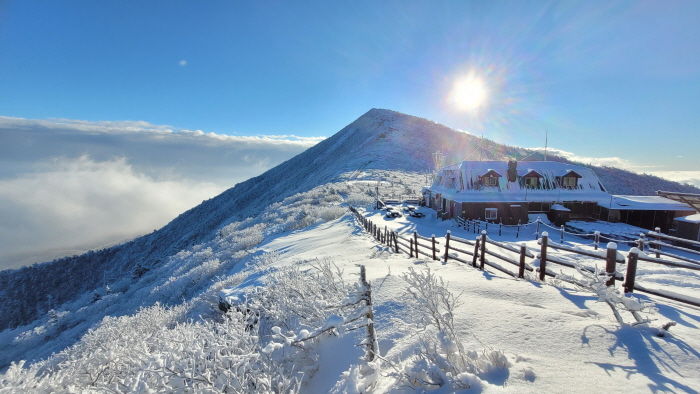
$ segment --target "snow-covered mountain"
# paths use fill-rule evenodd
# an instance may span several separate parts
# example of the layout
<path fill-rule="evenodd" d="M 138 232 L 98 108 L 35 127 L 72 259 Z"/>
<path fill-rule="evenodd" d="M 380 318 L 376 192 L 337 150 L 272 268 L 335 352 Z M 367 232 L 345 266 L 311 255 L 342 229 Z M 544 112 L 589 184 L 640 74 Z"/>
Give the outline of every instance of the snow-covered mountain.
<path fill-rule="evenodd" d="M 221 194 L 185 212 L 159 230 L 118 246 L 20 269 L 0 272 L 0 330 L 29 322 L 49 310 L 83 293 L 97 288 L 114 279 L 130 275 L 141 267 L 155 267 L 180 250 L 213 238 L 217 229 L 228 223 L 259 214 L 265 207 L 292 195 L 338 179 L 361 170 L 396 170 L 422 173 L 432 169 L 432 153 L 438 150 L 447 154 L 446 163 L 472 159 L 497 160 L 529 156 L 530 161 L 540 159 L 537 154 L 522 148 L 507 146 L 473 136 L 424 119 L 388 110 L 372 109 L 334 135 L 295 157 L 260 175 L 238 184 Z M 647 175 L 641 175 L 610 167 L 595 167 L 596 172 L 611 193 L 652 194 L 657 190 L 700 192 L 696 188 Z"/>
<path fill-rule="evenodd" d="M 368 386 L 381 393 L 409 384 L 420 390 L 441 386 L 445 392 L 468 387 L 481 389 L 512 387 L 513 392 L 559 390 L 567 379 L 592 373 L 603 380 L 610 372 L 597 367 L 599 362 L 625 363 L 625 354 L 609 356 L 612 348 L 640 341 L 638 332 L 613 331 L 613 341 L 586 336 L 585 328 L 605 314 L 607 306 L 585 305 L 596 297 L 484 273 L 460 265 L 432 262 L 437 276 L 421 269 L 429 263 L 390 252 L 362 233 L 346 209 L 371 205 L 374 185 L 380 180 L 383 191 L 396 194 L 416 194 L 432 165 L 432 153 L 439 150 L 448 154 L 448 162 L 480 157 L 491 160 L 527 157 L 539 159 L 528 150 L 496 144 L 427 120 L 390 111 L 373 109 L 328 139 L 259 176 L 242 183 L 184 213 L 163 228 L 122 245 L 20 269 L 0 272 L 0 370 L 22 359 L 33 365 L 16 364 L 0 376 L 0 383 L 16 391 L 106 390 L 123 391 L 171 390 L 220 391 L 232 384 L 230 391 L 282 392 L 300 390 L 312 392 L 365 392 Z M 377 365 L 361 363 L 356 344 L 364 340 L 352 323 L 357 321 L 357 296 L 365 291 L 355 286 L 357 264 L 366 264 L 375 297 L 380 350 L 391 359 L 382 378 Z M 648 365 L 630 387 L 643 388 L 648 381 L 661 382 L 658 388 L 686 390 L 697 378 L 691 369 L 698 356 L 694 343 L 657 341 L 650 330 L 643 337 L 658 349 L 652 356 L 680 365 L 678 376 L 655 372 Z M 689 190 L 683 186 L 615 169 L 595 168 L 610 191 L 620 193 L 642 183 L 649 194 L 658 189 Z M 693 278 L 682 273 L 639 269 L 651 283 L 674 284 L 683 292 L 696 289 Z M 452 224 L 428 218 L 387 222 L 402 231 L 420 230 L 443 234 Z M 539 353 L 539 326 L 529 326 L 530 319 L 557 323 L 545 339 L 549 354 Z M 222 297 L 248 306 L 222 320 L 219 301 Z M 468 303 L 458 303 L 442 278 L 458 278 L 452 289 L 467 294 Z M 439 313 L 426 308 L 433 296 L 450 305 Z M 502 326 L 501 314 L 512 318 L 510 335 Z M 426 342 L 414 336 L 417 331 L 437 334 Z M 579 352 L 581 338 L 597 343 Z M 460 333 L 467 327 L 480 330 L 468 338 Z M 322 339 L 329 331 L 340 335 L 336 341 Z M 543 367 L 567 359 L 552 372 Z M 665 308 L 664 317 L 685 313 Z M 368 210 L 365 214 L 381 221 L 382 215 Z M 693 329 L 681 320 L 681 334 Z M 542 374 L 545 386 L 531 385 Z M 627 383 L 626 373 L 614 381 Z M 425 316 L 432 315 L 439 320 L 431 323 Z M 480 351 L 464 350 L 464 343 Z M 536 239 L 527 240 L 536 249 Z"/>

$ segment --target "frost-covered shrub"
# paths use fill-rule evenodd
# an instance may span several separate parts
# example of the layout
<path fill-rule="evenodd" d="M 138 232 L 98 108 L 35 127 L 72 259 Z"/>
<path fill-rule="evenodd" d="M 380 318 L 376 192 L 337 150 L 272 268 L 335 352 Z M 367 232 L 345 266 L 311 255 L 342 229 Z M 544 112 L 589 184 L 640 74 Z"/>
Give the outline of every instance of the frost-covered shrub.
<path fill-rule="evenodd" d="M 312 269 L 302 269 L 299 264 L 270 274 L 270 280 L 275 286 L 265 286 L 275 291 L 260 290 L 257 296 L 255 306 L 261 310 L 263 317 L 263 325 L 271 326 L 280 326 L 284 328 L 299 327 L 309 329 L 313 328 L 325 321 L 332 307 L 338 307 L 348 291 L 348 287 L 342 278 L 342 271 L 329 260 L 323 260 L 312 263 Z"/>
<path fill-rule="evenodd" d="M 238 221 L 237 223 L 233 223 L 223 228 L 219 231 L 219 235 L 216 240 L 219 248 L 226 249 L 231 253 L 236 251 L 249 249 L 261 243 L 264 239 L 265 232 L 267 227 L 265 223 L 259 223 L 246 227 Z"/>
<path fill-rule="evenodd" d="M 375 203 L 376 198 L 366 193 L 350 192 L 345 199 L 345 202 L 349 205 L 357 208 L 361 207 L 365 208 Z"/>
<path fill-rule="evenodd" d="M 240 314 L 231 314 L 219 322 L 208 321 L 195 323 L 175 321 L 182 308 L 167 309 L 157 305 L 132 316 L 106 319 L 99 328 L 88 333 L 79 344 L 57 355 L 44 365 L 39 364 L 23 370 L 21 364 L 13 365 L 2 380 L 3 387 L 23 392 L 38 391 L 99 391 L 136 392 L 157 391 L 260 392 L 264 393 L 295 391 L 298 387 L 298 379 L 284 375 L 270 358 L 260 351 L 260 343 L 257 334 L 248 330 Z"/>
<path fill-rule="evenodd" d="M 243 272 L 220 279 L 200 298 L 169 308 L 159 304 L 140 310 L 132 316 L 105 317 L 97 328 L 90 331 L 76 344 L 42 362 L 26 367 L 24 362 L 15 363 L 0 378 L 0 387 L 10 392 L 149 392 L 230 392 L 283 393 L 299 391 L 302 376 L 309 376 L 317 366 L 318 357 L 313 348 L 314 340 L 304 341 L 304 346 L 284 346 L 271 340 L 274 335 L 294 333 L 295 337 L 304 338 L 307 333 L 322 329 L 327 322 L 332 321 L 349 287 L 342 281 L 342 272 L 329 261 L 311 262 L 311 268 L 303 269 L 298 265 L 271 272 L 266 280 L 266 286 L 254 288 L 247 303 L 241 310 L 255 309 L 260 312 L 260 324 L 251 324 L 249 317 L 233 308 L 220 318 L 195 321 L 187 320 L 189 310 L 201 308 L 192 304 L 209 303 L 211 292 L 227 286 L 239 286 L 245 278 Z M 248 266 L 247 275 L 255 275 L 271 269 L 272 254 Z"/>
<path fill-rule="evenodd" d="M 459 297 L 450 292 L 445 282 L 428 268 L 421 271 L 411 268 L 402 277 L 408 284 L 405 290 L 404 298 L 408 301 L 407 309 L 410 316 L 414 316 L 418 329 L 422 332 L 420 348 L 415 357 L 407 366 L 404 372 L 411 384 L 428 388 L 437 386 L 446 387 L 450 390 L 477 389 L 482 385 L 481 380 L 504 383 L 509 374 L 510 363 L 505 355 L 501 351 L 489 349 L 481 352 L 465 351 L 454 326 L 454 310 L 459 304 Z"/>
<path fill-rule="evenodd" d="M 347 208 L 336 205 L 332 206 L 325 206 L 317 207 L 316 212 L 314 212 L 314 215 L 324 222 L 334 220 L 338 218 L 343 216 L 347 212 Z"/>

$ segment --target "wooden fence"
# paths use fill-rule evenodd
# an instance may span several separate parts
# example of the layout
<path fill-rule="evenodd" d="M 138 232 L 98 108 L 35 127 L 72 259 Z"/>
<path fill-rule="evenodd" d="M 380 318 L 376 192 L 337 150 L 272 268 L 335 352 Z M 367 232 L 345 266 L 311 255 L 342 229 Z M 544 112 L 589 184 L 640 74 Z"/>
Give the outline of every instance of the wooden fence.
<path fill-rule="evenodd" d="M 538 242 L 538 248 L 529 248 L 523 244 L 516 247 L 511 244 L 496 241 L 488 237 L 487 229 L 482 229 L 473 241 L 452 235 L 449 229 L 444 238 L 444 246 L 433 234 L 429 237 L 422 235 L 415 231 L 411 233 L 399 233 L 388 229 L 386 224 L 383 228 L 361 214 L 355 208 L 349 207 L 359 224 L 379 242 L 388 246 L 396 253 L 404 253 L 416 258 L 424 257 L 445 262 L 452 260 L 483 270 L 488 266 L 513 277 L 524 278 L 525 271 L 535 273 L 542 282 L 547 276 L 556 277 L 555 273 L 549 268 L 550 264 L 588 271 L 594 273 L 594 269 L 567 261 L 560 252 L 557 256 L 553 251 L 565 252 L 605 261 L 605 274 L 608 278 L 607 285 L 614 286 L 617 281 L 621 281 L 625 293 L 642 292 L 700 307 L 700 299 L 657 289 L 650 289 L 635 283 L 638 261 L 691 270 L 700 271 L 700 260 L 684 257 L 680 259 L 690 264 L 661 259 L 660 254 L 676 258 L 676 255 L 661 251 L 661 247 L 674 247 L 663 240 L 672 237 L 656 232 L 649 233 L 654 237 L 654 241 L 641 241 L 630 250 L 626 258 L 617 251 L 617 245 L 613 242 L 608 243 L 605 250 L 587 250 L 552 241 L 547 232 L 542 232 Z M 654 258 L 641 251 L 645 243 L 655 245 L 653 250 L 658 253 Z M 616 270 L 618 264 L 624 264 L 626 268 L 624 275 Z M 504 252 L 517 254 L 517 258 L 506 256 Z"/>

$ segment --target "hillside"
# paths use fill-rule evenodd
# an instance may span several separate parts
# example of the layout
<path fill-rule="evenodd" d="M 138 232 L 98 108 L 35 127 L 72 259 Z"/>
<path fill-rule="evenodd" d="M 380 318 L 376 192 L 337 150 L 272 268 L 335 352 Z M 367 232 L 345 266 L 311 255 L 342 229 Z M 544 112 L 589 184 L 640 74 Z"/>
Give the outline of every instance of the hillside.
<path fill-rule="evenodd" d="M 432 169 L 432 153 L 438 150 L 447 153 L 447 162 L 481 157 L 485 160 L 496 160 L 529 156 L 534 161 L 540 157 L 525 149 L 503 145 L 473 136 L 424 119 L 388 110 L 372 109 L 334 135 L 295 157 L 260 175 L 238 184 L 219 195 L 185 212 L 159 230 L 118 246 L 20 269 L 0 272 L 0 313 L 4 316 L 0 323 L 0 330 L 25 323 L 80 294 L 105 285 L 111 280 L 131 275 L 134 270 L 159 266 L 170 256 L 187 247 L 213 238 L 216 229 L 230 222 L 257 215 L 267 206 L 292 195 L 341 178 L 343 174 L 352 173 L 358 170 L 396 170 L 423 173 Z M 660 189 L 690 192 L 700 192 L 697 188 L 609 167 L 594 167 L 611 193 L 651 194 Z"/>
<path fill-rule="evenodd" d="M 609 309 L 590 292 L 558 286 L 554 281 L 545 286 L 532 279 L 519 281 L 457 265 L 407 258 L 375 244 L 348 214 L 348 206 L 366 208 L 372 204 L 374 187 L 380 179 L 383 193 L 414 194 L 421 190 L 435 150 L 447 151 L 451 160 L 478 156 L 478 138 L 426 120 L 385 110 L 371 110 L 330 138 L 257 177 L 244 182 L 186 212 L 158 231 L 112 248 L 0 273 L 0 369 L 7 369 L 0 382 L 15 391 L 60 391 L 78 387 L 93 390 L 134 391 L 171 390 L 223 391 L 227 384 L 237 384 L 230 391 L 366 392 L 369 386 L 380 392 L 393 392 L 408 384 L 420 391 L 441 386 L 446 392 L 470 386 L 480 390 L 531 391 L 537 386 L 553 390 L 573 378 L 582 389 L 607 381 L 622 385 L 628 374 L 598 367 L 603 363 L 625 364 L 626 352 L 610 355 L 609 348 L 627 347 L 639 366 L 631 387 L 638 389 L 657 381 L 660 389 L 687 390 L 699 380 L 691 367 L 698 361 L 697 343 L 683 339 L 693 331 L 693 313 L 665 305 L 658 313 L 648 310 L 654 321 L 671 318 L 680 322 L 679 338 L 655 339 L 656 328 L 644 326 L 646 331 L 625 331 L 610 320 Z M 365 364 L 356 345 L 364 340 L 350 323 L 357 321 L 357 264 L 366 264 L 376 299 L 380 351 L 395 362 L 379 375 L 379 364 Z M 695 278 L 680 271 L 639 269 L 648 282 L 693 295 Z M 428 217 L 415 222 L 405 220 L 386 222 L 401 231 L 421 230 L 443 234 L 448 228 L 463 237 L 473 236 L 453 224 Z M 485 141 L 484 160 L 531 155 L 528 151 Z M 424 307 L 434 294 L 449 301 L 448 309 L 436 314 Z M 550 339 L 538 336 L 541 326 L 529 324 L 532 318 L 557 323 Z M 676 371 L 658 370 L 651 358 L 680 365 Z M 411 289 L 422 284 L 431 289 L 411 302 Z M 546 366 L 565 358 L 571 363 L 552 371 Z M 222 318 L 221 309 L 230 303 L 242 305 Z M 514 325 L 511 334 L 502 328 L 501 314 Z M 593 323 L 601 326 L 604 334 L 585 334 Z M 422 347 L 427 344 L 446 348 L 447 355 Z M 458 303 L 452 291 L 468 294 L 464 304 Z M 537 248 L 533 235 L 523 231 L 531 247 Z M 590 374 L 597 378 L 593 384 L 579 378 Z M 445 322 L 452 328 L 448 343 L 444 331 Z M 654 178 L 638 178 L 655 188 Z M 415 336 L 415 332 L 436 334 L 430 338 Z M 382 214 L 366 210 L 366 215 L 381 218 Z M 547 347 L 551 338 L 559 347 Z M 453 321 L 452 309 L 461 313 Z M 607 169 L 612 176 L 622 170 Z M 578 345 L 585 338 L 589 348 Z M 629 179 L 638 175 L 622 172 Z"/>
<path fill-rule="evenodd" d="M 377 242 L 342 205 L 358 206 L 362 216 L 405 233 L 438 234 L 439 246 L 447 241 L 439 236 L 449 229 L 455 237 L 472 238 L 474 233 L 433 217 L 386 219 L 382 212 L 367 208 L 373 201 L 364 191 L 376 184 L 372 177 L 385 177 L 382 188 L 408 189 L 414 173 L 366 171 L 356 178 L 324 185 L 273 205 L 256 220 L 237 221 L 221 229 L 213 240 L 180 251 L 161 266 L 132 277 L 53 311 L 30 325 L 0 333 L 0 363 L 26 358 L 30 363 L 13 363 L 0 377 L 0 387 L 10 392 L 114 391 L 119 392 L 392 393 L 419 392 L 599 392 L 695 392 L 700 385 L 697 318 L 694 308 L 637 294 L 623 300 L 646 321 L 635 324 L 631 314 L 620 307 L 626 323 L 618 323 L 607 303 L 620 293 L 596 293 L 595 288 L 564 282 L 565 274 L 540 282 L 533 273 L 520 280 L 490 267 L 483 271 L 452 258 L 448 261 L 409 257 Z M 645 285 L 697 297 L 697 280 L 692 271 L 642 266 L 637 279 Z M 523 230 L 518 242 L 535 251 L 539 247 L 534 235 Z M 601 260 L 581 258 L 577 265 L 600 268 Z M 513 234 L 491 233 L 491 237 L 516 244 Z M 368 285 L 358 283 L 359 264 L 365 265 Z M 590 243 L 567 236 L 570 243 L 594 251 Z M 366 296 L 371 289 L 372 317 L 367 319 Z M 369 361 L 370 343 L 382 357 Z M 373 324 L 376 341 L 369 341 L 368 324 Z M 670 321 L 677 323 L 668 333 L 660 327 Z"/>

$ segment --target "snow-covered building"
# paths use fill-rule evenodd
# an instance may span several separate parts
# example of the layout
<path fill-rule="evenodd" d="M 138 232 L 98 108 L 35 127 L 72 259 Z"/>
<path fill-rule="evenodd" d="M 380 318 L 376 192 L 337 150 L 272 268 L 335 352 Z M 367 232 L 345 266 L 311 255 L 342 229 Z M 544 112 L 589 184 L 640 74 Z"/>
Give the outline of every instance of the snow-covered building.
<path fill-rule="evenodd" d="M 700 241 L 700 212 L 692 215 L 682 217 L 678 217 L 674 219 L 674 225 L 675 235 L 679 237 L 696 241 Z"/>
<path fill-rule="evenodd" d="M 609 193 L 593 170 L 587 167 L 568 163 L 549 161 L 465 161 L 441 168 L 436 175 L 431 186 L 423 189 L 425 204 L 440 212 L 444 218 L 459 217 L 485 220 L 507 224 L 527 223 L 529 213 L 547 213 L 551 220 L 561 224 L 570 219 L 585 219 L 592 218 L 624 222 L 633 221 L 644 227 L 656 226 L 668 229 L 674 217 L 690 214 L 692 209 L 686 205 L 658 196 L 614 196 Z"/>
<path fill-rule="evenodd" d="M 598 217 L 601 219 L 613 222 L 622 222 L 652 230 L 657 227 L 661 228 L 663 232 L 667 232 L 673 227 L 674 219 L 678 217 L 689 215 L 696 212 L 691 207 L 684 203 L 672 200 L 668 198 L 660 196 L 626 196 L 614 195 L 609 197 L 609 201 L 603 201 L 599 202 L 600 210 Z"/>

